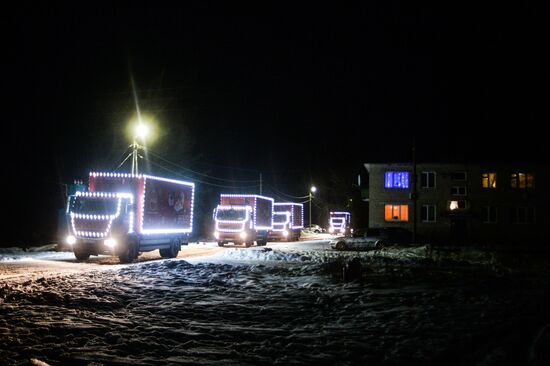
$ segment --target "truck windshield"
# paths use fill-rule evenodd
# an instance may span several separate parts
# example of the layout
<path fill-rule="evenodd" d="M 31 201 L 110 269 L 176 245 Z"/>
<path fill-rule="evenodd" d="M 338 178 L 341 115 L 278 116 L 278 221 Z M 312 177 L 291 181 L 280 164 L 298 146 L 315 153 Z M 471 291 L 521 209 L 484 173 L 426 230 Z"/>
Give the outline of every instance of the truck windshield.
<path fill-rule="evenodd" d="M 332 218 L 331 221 L 331 225 L 334 227 L 343 227 L 344 225 L 344 219 L 342 218 Z"/>
<path fill-rule="evenodd" d="M 86 197 L 77 196 L 74 199 L 70 208 L 71 212 L 82 214 L 97 215 L 112 215 L 116 214 L 117 210 L 118 203 L 118 199 L 114 198 Z"/>
<path fill-rule="evenodd" d="M 216 214 L 216 218 L 219 220 L 226 221 L 242 221 L 246 219 L 246 210 L 226 209 L 218 209 Z"/>
<path fill-rule="evenodd" d="M 273 223 L 281 223 L 279 224 L 286 223 L 287 221 L 287 215 L 285 214 L 276 214 L 276 212 L 273 216 Z"/>

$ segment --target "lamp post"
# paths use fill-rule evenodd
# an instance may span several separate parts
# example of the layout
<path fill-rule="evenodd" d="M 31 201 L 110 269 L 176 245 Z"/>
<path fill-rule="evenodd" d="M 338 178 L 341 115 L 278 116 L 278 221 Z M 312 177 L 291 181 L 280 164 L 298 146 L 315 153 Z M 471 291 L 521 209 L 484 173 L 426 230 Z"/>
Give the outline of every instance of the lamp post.
<path fill-rule="evenodd" d="M 314 186 L 311 186 L 309 193 L 309 225 L 311 228 L 312 222 L 312 211 L 311 207 L 313 195 L 317 190 L 318 189 Z"/>
<path fill-rule="evenodd" d="M 135 132 L 133 141 L 132 146 L 132 175 L 138 175 L 138 152 L 139 148 L 144 148 L 137 143 L 137 139 L 139 138 L 143 141 L 149 130 L 147 126 L 141 122 L 141 119 L 135 127 Z"/>

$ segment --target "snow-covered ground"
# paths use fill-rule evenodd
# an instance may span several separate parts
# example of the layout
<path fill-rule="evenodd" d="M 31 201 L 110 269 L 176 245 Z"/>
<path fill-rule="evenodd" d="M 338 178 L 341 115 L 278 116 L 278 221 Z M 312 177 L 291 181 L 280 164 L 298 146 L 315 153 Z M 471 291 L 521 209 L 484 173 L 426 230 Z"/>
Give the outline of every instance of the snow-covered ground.
<path fill-rule="evenodd" d="M 389 248 L 380 252 L 335 252 L 325 240 L 294 243 L 278 243 L 259 248 L 217 248 L 215 243 L 196 243 L 184 248 L 179 258 L 171 260 L 156 259 L 155 253 L 135 264 L 121 265 L 107 257 L 94 258 L 88 263 L 76 263 L 71 253 L 47 250 L 25 251 L 14 248 L 0 251 L 0 364 L 23 364 L 38 360 L 53 364 L 99 365 L 104 364 L 161 365 L 325 364 L 336 365 L 376 364 L 523 364 L 549 361 L 548 286 L 546 279 L 528 274 L 499 270 L 494 256 L 484 252 L 462 251 L 449 254 L 443 259 L 424 246 L 408 248 Z M 47 263 L 52 267 L 43 275 L 35 269 L 32 276 L 8 276 L 7 272 L 23 268 L 43 268 Z M 361 271 L 349 281 L 342 274 L 354 258 L 361 264 Z"/>

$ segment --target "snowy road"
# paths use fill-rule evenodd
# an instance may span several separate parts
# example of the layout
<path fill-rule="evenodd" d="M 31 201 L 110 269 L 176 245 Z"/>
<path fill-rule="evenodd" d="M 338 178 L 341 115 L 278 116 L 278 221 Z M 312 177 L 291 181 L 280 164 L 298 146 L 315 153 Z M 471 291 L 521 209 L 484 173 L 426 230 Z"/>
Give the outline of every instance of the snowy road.
<path fill-rule="evenodd" d="M 52 364 L 90 365 L 111 364 L 165 365 L 322 364 L 340 365 L 371 364 L 491 364 L 540 362 L 548 359 L 549 336 L 545 326 L 550 320 L 546 312 L 549 305 L 547 279 L 521 274 L 502 274 L 475 263 L 458 262 L 436 263 L 426 260 L 425 248 L 391 249 L 377 253 L 341 253 L 330 250 L 327 241 L 271 244 L 266 248 L 219 248 L 213 243 L 188 245 L 176 260 L 158 260 L 154 252 L 131 265 L 119 265 L 114 258 L 100 257 L 86 264 L 74 262 L 71 253 L 0 254 L 0 364 L 26 364 L 33 358 Z M 355 257 L 360 259 L 363 271 L 359 281 L 342 281 L 342 264 Z"/>

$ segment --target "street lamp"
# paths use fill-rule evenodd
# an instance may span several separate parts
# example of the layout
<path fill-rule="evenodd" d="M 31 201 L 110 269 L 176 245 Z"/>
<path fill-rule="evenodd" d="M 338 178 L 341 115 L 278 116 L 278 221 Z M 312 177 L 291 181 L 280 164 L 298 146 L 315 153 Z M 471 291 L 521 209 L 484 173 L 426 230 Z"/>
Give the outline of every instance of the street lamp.
<path fill-rule="evenodd" d="M 311 207 L 313 195 L 317 190 L 318 189 L 314 186 L 311 186 L 309 194 L 309 225 L 311 229 L 312 221 L 312 212 Z"/>
<path fill-rule="evenodd" d="M 148 126 L 144 124 L 140 121 L 140 122 L 136 127 L 135 131 L 136 133 L 136 137 L 138 137 L 142 139 L 143 140 L 147 134 L 148 134 L 149 130 Z"/>
<path fill-rule="evenodd" d="M 149 131 L 148 126 L 142 122 L 140 118 L 138 123 L 135 128 L 133 141 L 132 146 L 132 175 L 138 175 L 138 150 L 143 147 L 136 142 L 139 137 L 143 142 Z"/>

